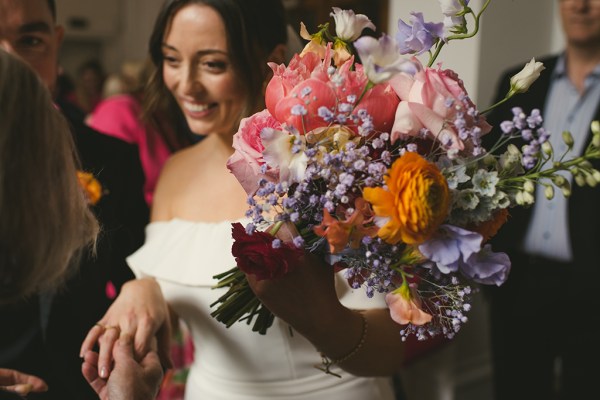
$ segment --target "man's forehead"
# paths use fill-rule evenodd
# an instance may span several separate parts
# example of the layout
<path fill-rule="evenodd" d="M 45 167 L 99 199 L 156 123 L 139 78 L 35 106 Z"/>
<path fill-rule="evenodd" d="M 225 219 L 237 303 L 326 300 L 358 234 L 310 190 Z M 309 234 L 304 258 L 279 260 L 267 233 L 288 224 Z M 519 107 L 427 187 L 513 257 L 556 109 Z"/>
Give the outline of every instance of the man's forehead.
<path fill-rule="evenodd" d="M 34 24 L 36 29 L 44 28 L 50 30 L 54 28 L 54 21 L 50 10 L 46 0 L 0 0 L 0 31 L 5 30 L 13 31 L 22 29 L 22 26 L 29 30 Z"/>

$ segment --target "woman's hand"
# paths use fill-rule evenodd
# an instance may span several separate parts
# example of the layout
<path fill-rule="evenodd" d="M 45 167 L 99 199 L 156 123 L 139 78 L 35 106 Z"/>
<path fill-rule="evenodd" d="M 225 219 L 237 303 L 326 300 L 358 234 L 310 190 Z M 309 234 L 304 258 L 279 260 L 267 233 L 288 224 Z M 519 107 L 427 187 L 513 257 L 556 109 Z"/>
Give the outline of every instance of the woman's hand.
<path fill-rule="evenodd" d="M 44 392 L 48 390 L 47 384 L 41 379 L 35 376 L 26 374 L 15 370 L 0 368 L 0 391 L 11 392 L 23 397 L 32 392 Z"/>
<path fill-rule="evenodd" d="M 113 359 L 113 347 L 121 335 L 127 335 L 133 338 L 133 344 L 135 359 L 140 361 L 151 349 L 152 341 L 156 335 L 158 342 L 158 354 L 165 368 L 170 368 L 172 364 L 170 357 L 170 322 L 168 306 L 163 296 L 159 284 L 153 279 L 145 278 L 130 281 L 123 285 L 121 292 L 101 320 L 90 330 L 81 347 L 80 356 L 84 357 L 87 352 L 93 350 L 95 345 L 99 345 L 98 360 L 98 369 L 100 378 L 107 378 L 110 373 Z"/>

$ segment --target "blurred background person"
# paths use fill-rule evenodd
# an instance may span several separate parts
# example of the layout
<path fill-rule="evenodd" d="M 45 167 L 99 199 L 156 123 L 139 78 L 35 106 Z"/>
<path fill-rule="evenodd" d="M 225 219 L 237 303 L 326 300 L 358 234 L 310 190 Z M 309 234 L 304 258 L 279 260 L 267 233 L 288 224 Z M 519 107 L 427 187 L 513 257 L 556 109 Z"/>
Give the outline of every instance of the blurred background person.
<path fill-rule="evenodd" d="M 86 115 L 94 111 L 94 110 L 103 97 L 103 89 L 106 78 L 106 74 L 102 65 L 98 59 L 91 59 L 84 62 L 78 67 L 75 78 L 75 89 L 67 99 L 84 112 Z"/>
<path fill-rule="evenodd" d="M 124 64 L 121 72 L 118 76 L 123 92 L 112 95 L 102 100 L 86 120 L 87 124 L 99 132 L 118 138 L 137 147 L 145 177 L 144 192 L 146 202 L 150 206 L 160 171 L 168 158 L 172 153 L 190 144 L 190 140 L 169 140 L 170 136 L 158 124 L 160 117 L 158 112 L 154 112 L 146 118 L 143 111 L 144 89 L 152 69 L 149 61 L 137 67 L 132 63 Z M 183 138 L 187 133 L 178 136 Z M 174 133 L 170 128 L 168 133 Z"/>
<path fill-rule="evenodd" d="M 120 289 L 122 284 L 133 277 L 124 259 L 144 242 L 144 227 L 148 220 L 148 208 L 143 197 L 143 174 L 136 148 L 120 140 L 100 134 L 86 125 L 77 112 L 71 112 L 70 104 L 55 102 L 68 121 L 82 169 L 97 182 L 97 195 L 90 207 L 99 220 L 103 230 L 97 242 L 97 252 L 95 256 L 84 254 L 77 270 L 59 291 L 46 293 L 36 299 L 32 297 L 14 304 L 10 314 L 1 309 L 0 319 L 10 321 L 13 315 L 19 314 L 21 318 L 28 318 L 29 326 L 10 341 L 0 342 L 0 352 L 34 370 L 43 369 L 46 375 L 42 377 L 50 388 L 45 398 L 64 399 L 98 399 L 81 374 L 80 344 L 89 328 L 102 316 Z M 33 68 L 51 91 L 55 90 L 58 71 L 58 54 L 64 31 L 61 26 L 56 25 L 56 11 L 54 0 L 0 0 L 0 48 L 17 55 Z"/>
<path fill-rule="evenodd" d="M 599 261 L 600 255 L 600 187 L 580 187 L 572 182 L 572 195 L 566 199 L 558 190 L 551 200 L 545 199 L 543 186 L 537 189 L 535 204 L 532 208 L 511 211 L 512 217 L 493 241 L 494 247 L 508 253 L 513 263 L 509 278 L 502 287 L 491 287 L 491 326 L 495 400 L 534 399 L 589 399 L 597 397 L 596 377 L 600 355 L 598 332 L 600 298 L 597 294 L 597 283 L 600 279 Z M 520 106 L 527 115 L 535 108 L 542 110 L 545 129 L 551 133 L 550 139 L 556 158 L 568 150 L 561 136 L 563 131 L 571 131 L 575 143 L 567 158 L 582 154 L 591 139 L 590 122 L 600 119 L 600 0 L 558 0 L 566 46 L 562 53 L 541 59 L 546 67 L 541 76 L 526 93 L 517 96 L 493 111 L 488 120 L 493 126 L 513 118 L 512 107 Z M 509 80 L 520 68 L 506 72 L 500 81 L 496 101 L 501 100 L 509 89 Z M 600 160 L 592 162 L 596 169 L 600 169 Z"/>

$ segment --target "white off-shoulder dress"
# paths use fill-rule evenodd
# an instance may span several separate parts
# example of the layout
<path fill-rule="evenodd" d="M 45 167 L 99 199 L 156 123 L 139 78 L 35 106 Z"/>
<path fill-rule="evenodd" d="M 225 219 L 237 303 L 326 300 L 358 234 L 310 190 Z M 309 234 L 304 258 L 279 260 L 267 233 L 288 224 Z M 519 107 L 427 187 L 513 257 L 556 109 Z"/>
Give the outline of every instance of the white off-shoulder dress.
<path fill-rule="evenodd" d="M 174 219 L 166 222 L 154 222 L 148 225 L 146 231 L 147 236 L 145 245 L 128 258 L 128 263 L 138 277 L 154 277 L 159 283 L 168 302 L 189 327 L 196 349 L 186 386 L 185 400 L 263 400 L 267 399 L 296 400 L 382 400 L 395 399 L 390 378 L 359 378 L 337 368 L 334 369 L 342 378 L 329 375 L 313 367 L 321 362 L 319 354 L 312 344 L 298 333 L 292 332 L 287 324 L 276 318 L 266 335 L 260 335 L 243 323 L 238 323 L 229 328 L 210 317 L 211 305 L 226 289 L 212 289 L 216 282 L 212 277 L 236 265 L 231 250 L 231 222 L 206 223 Z M 362 289 L 353 292 L 346 284 L 340 296 L 342 303 L 351 308 L 372 308 L 386 306 L 382 299 L 368 299 Z"/>

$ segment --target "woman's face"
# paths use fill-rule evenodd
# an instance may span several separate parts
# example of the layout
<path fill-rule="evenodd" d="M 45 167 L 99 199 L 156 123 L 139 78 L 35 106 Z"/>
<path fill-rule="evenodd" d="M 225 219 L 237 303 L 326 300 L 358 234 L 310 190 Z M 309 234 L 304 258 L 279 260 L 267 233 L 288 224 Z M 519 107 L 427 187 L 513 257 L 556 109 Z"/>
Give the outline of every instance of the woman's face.
<path fill-rule="evenodd" d="M 232 67 L 227 44 L 227 34 L 221 16 L 211 7 L 200 4 L 190 4 L 178 11 L 174 16 L 166 32 L 162 46 L 163 56 L 163 80 L 184 114 L 192 132 L 203 135 L 216 133 L 230 136 L 235 130 L 245 104 L 245 94 Z"/>

